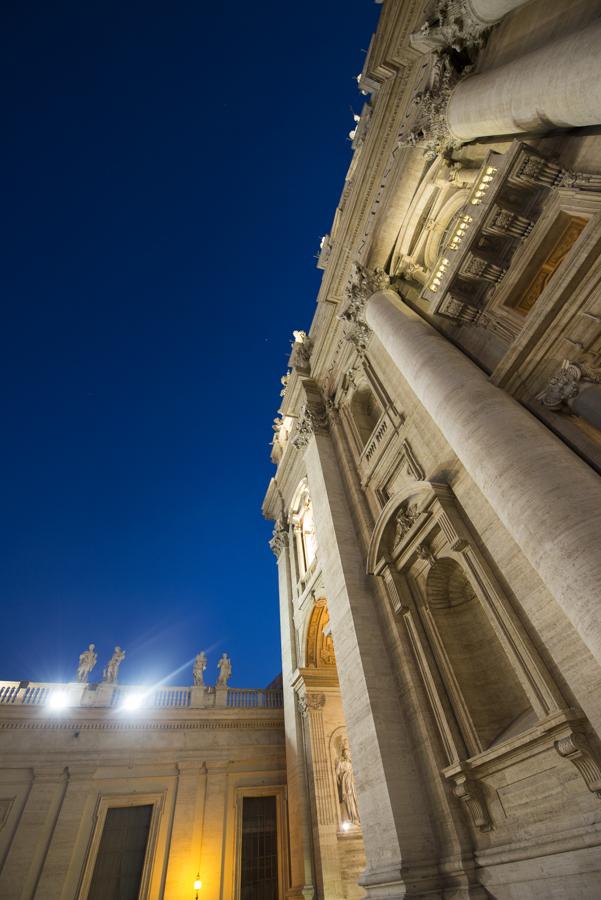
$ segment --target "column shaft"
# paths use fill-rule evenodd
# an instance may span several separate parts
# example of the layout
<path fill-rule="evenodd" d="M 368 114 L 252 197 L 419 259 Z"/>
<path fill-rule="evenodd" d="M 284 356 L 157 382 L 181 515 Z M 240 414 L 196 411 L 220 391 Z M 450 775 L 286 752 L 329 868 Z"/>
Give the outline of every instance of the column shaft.
<path fill-rule="evenodd" d="M 528 0 L 467 0 L 467 6 L 472 16 L 484 25 L 491 25 L 497 22 L 510 12 L 515 9 L 523 5 Z"/>
<path fill-rule="evenodd" d="M 315 519 L 319 556 L 323 570 L 334 639 L 342 699 L 354 764 L 367 864 L 361 884 L 379 898 L 419 897 L 427 893 L 429 898 L 439 897 L 436 857 L 425 797 L 398 698 L 398 690 L 390 665 L 372 595 L 368 586 L 364 560 L 354 529 L 345 489 L 329 434 L 317 433 L 310 440 L 305 451 L 305 461 Z"/>
<path fill-rule="evenodd" d="M 464 143 L 481 137 L 531 132 L 542 132 L 557 128 L 595 125 L 601 123 L 601 21 L 595 20 L 579 31 L 570 34 L 494 70 L 466 78 L 453 91 L 447 109 L 447 121 L 452 136 Z"/>
<path fill-rule="evenodd" d="M 601 604 L 598 597 L 601 580 L 601 479 L 542 424 L 503 391 L 492 385 L 484 374 L 460 352 L 404 304 L 393 290 L 375 293 L 366 305 L 366 320 L 467 471 L 540 576 L 596 659 L 601 662 Z"/>
<path fill-rule="evenodd" d="M 202 823 L 204 792 L 206 785 L 206 768 L 194 763 L 178 763 L 177 789 L 172 829 L 170 841 L 165 892 L 165 900 L 176 900 L 189 894 L 199 866 L 199 839 Z"/>

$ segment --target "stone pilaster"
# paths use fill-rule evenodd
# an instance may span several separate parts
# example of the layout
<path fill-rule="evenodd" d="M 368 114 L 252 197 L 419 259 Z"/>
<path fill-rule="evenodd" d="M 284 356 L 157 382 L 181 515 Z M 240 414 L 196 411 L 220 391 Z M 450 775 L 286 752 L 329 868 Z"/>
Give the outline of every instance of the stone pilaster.
<path fill-rule="evenodd" d="M 29 900 L 33 898 L 52 838 L 67 786 L 67 770 L 63 767 L 57 766 L 35 767 L 31 785 L 12 845 L 11 850 L 0 875 L 0 896 L 5 900 Z"/>
<path fill-rule="evenodd" d="M 317 536 L 336 651 L 337 665 L 344 710 L 357 779 L 357 788 L 367 863 L 361 882 L 369 896 L 397 898 L 428 896 L 431 900 L 440 895 L 435 846 L 427 811 L 427 800 L 415 762 L 415 757 L 398 699 L 398 693 L 365 570 L 365 564 L 354 529 L 345 489 L 329 435 L 321 431 L 311 436 L 304 455 L 314 512 Z"/>
<path fill-rule="evenodd" d="M 165 893 L 165 897 L 187 897 L 199 866 L 200 832 L 202 825 L 203 808 L 206 785 L 206 766 L 195 761 L 182 761 L 177 764 L 177 786 L 172 829 L 170 838 Z"/>
<path fill-rule="evenodd" d="M 297 669 L 296 646 L 293 618 L 291 564 L 288 531 L 284 521 L 280 519 L 276 522 L 270 546 L 277 558 L 279 587 L 282 660 L 282 675 L 284 690 L 284 723 L 286 743 L 287 795 L 288 828 L 290 852 L 290 884 L 286 893 L 287 900 L 311 900 L 314 896 L 314 874 L 306 764 L 301 723 L 295 701 L 295 695 L 291 688 L 293 673 Z"/>
<path fill-rule="evenodd" d="M 325 898 L 343 897 L 343 889 L 337 841 L 337 818 L 329 773 L 328 750 L 326 743 L 323 712 L 326 701 L 325 693 L 318 691 L 306 691 L 298 697 L 299 708 L 305 724 L 306 747 L 313 792 L 315 850 L 319 860 L 318 875 L 320 894 Z"/>

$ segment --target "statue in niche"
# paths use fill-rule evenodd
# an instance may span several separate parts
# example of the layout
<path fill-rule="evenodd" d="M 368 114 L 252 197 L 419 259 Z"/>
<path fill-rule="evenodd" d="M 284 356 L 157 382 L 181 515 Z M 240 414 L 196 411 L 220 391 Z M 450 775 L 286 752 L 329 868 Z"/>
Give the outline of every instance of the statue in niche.
<path fill-rule="evenodd" d="M 117 682 L 118 671 L 121 664 L 125 657 L 125 652 L 117 645 L 114 650 L 113 654 L 106 666 L 103 672 L 103 679 L 104 683 L 113 684 Z"/>
<path fill-rule="evenodd" d="M 340 754 L 336 763 L 335 771 L 337 780 L 339 801 L 343 808 L 345 820 L 355 826 L 359 826 L 360 822 L 358 808 L 352 763 L 352 757 L 347 737 L 343 738 L 341 744 Z"/>
<path fill-rule="evenodd" d="M 82 683 L 87 683 L 89 675 L 95 666 L 97 661 L 97 655 L 95 652 L 95 646 L 93 643 L 89 645 L 88 649 L 81 653 L 79 657 L 79 664 L 76 677 L 77 682 Z"/>
<path fill-rule="evenodd" d="M 395 544 L 399 543 L 410 530 L 416 521 L 419 515 L 417 505 L 410 506 L 409 504 L 402 505 L 396 515 Z"/>
<path fill-rule="evenodd" d="M 232 673 L 231 662 L 225 651 L 217 664 L 220 672 L 217 682 L 217 687 L 226 687 Z"/>
<path fill-rule="evenodd" d="M 204 672 L 207 666 L 207 658 L 205 653 L 201 651 L 195 658 L 193 668 L 193 678 L 194 686 L 199 687 L 204 687 Z"/>

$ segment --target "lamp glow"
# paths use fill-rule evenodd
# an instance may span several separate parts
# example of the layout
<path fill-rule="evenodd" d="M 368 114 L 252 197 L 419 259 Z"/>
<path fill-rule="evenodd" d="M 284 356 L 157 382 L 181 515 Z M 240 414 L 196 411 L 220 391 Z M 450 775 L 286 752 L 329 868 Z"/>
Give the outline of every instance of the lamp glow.
<path fill-rule="evenodd" d="M 202 887 L 202 882 L 199 877 L 198 873 L 197 876 L 194 882 L 194 889 L 196 892 L 196 900 L 198 900 L 198 892 Z"/>
<path fill-rule="evenodd" d="M 346 820 L 342 822 L 341 827 L 343 831 L 347 832 L 349 831 L 351 827 L 351 823 Z"/>
<path fill-rule="evenodd" d="M 48 705 L 50 709 L 56 710 L 65 709 L 68 705 L 68 697 L 66 692 L 61 690 L 52 692 L 48 699 Z"/>
<path fill-rule="evenodd" d="M 129 711 L 137 710 L 141 707 L 143 700 L 143 696 L 140 694 L 130 694 L 125 697 L 122 703 L 122 709 Z"/>

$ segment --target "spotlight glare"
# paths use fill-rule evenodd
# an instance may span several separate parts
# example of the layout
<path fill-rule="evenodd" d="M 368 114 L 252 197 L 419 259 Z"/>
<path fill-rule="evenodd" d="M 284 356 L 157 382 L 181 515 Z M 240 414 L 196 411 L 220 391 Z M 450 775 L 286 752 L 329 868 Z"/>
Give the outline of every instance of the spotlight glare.
<path fill-rule="evenodd" d="M 349 831 L 351 827 L 351 823 L 349 821 L 345 820 L 344 822 L 343 820 L 341 827 L 343 831 L 347 832 Z"/>
<path fill-rule="evenodd" d="M 128 694 L 123 700 L 121 706 L 122 709 L 128 711 L 132 711 L 136 710 L 140 708 L 143 702 L 143 695 L 139 694 Z"/>
<path fill-rule="evenodd" d="M 59 690 L 51 693 L 47 701 L 50 709 L 55 710 L 60 710 L 66 708 L 68 705 L 68 697 L 66 691 Z"/>

